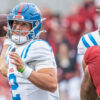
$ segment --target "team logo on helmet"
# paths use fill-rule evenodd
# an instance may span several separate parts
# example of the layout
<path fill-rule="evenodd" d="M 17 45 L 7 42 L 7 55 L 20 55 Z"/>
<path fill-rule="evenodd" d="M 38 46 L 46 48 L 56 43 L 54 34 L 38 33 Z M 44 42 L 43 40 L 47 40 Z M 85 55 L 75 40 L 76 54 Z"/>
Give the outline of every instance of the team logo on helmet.
<path fill-rule="evenodd" d="M 24 17 L 20 15 L 16 15 L 12 17 L 15 19 L 24 19 Z"/>

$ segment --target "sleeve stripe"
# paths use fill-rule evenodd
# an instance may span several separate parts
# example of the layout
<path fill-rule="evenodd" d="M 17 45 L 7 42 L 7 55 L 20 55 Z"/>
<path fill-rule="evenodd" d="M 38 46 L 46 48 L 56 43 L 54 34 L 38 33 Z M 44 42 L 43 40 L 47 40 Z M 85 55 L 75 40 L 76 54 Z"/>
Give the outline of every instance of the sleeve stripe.
<path fill-rule="evenodd" d="M 13 45 L 11 45 L 8 50 L 9 52 L 11 50 L 12 46 Z"/>
<path fill-rule="evenodd" d="M 88 36 L 91 41 L 94 45 L 98 45 L 93 36 L 89 33 Z"/>
<path fill-rule="evenodd" d="M 28 46 L 25 53 L 24 58 L 28 57 L 27 56 L 27 52 L 28 54 L 29 49 L 31 46 L 35 41 L 32 41 Z"/>
<path fill-rule="evenodd" d="M 24 57 L 25 59 L 27 56 L 27 52 L 28 54 L 29 49 L 33 43 L 35 43 L 37 41 L 43 41 L 48 44 L 48 45 L 51 49 L 51 53 L 52 51 L 52 49 L 48 42 L 47 42 L 43 40 L 35 40 L 33 41 L 27 46 Z"/>
<path fill-rule="evenodd" d="M 24 48 L 21 54 L 21 59 L 23 56 L 23 54 L 25 50 L 25 48 Z"/>
<path fill-rule="evenodd" d="M 90 47 L 90 46 L 85 39 L 83 35 L 82 37 L 82 41 L 84 45 L 86 48 Z"/>

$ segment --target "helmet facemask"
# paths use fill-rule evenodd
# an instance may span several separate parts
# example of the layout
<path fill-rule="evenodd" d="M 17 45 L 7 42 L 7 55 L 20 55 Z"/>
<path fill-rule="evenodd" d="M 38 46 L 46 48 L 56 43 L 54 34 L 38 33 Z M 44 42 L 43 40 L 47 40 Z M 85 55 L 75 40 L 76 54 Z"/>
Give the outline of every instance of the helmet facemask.
<path fill-rule="evenodd" d="M 15 20 L 9 20 L 8 23 L 8 36 L 14 43 L 18 44 L 22 44 L 27 42 L 33 39 L 36 39 L 37 37 L 37 35 L 38 34 L 39 32 L 38 33 L 36 32 L 39 30 L 40 30 L 41 26 L 41 22 L 40 24 L 39 21 L 34 21 L 30 22 L 32 25 L 32 29 L 30 31 L 20 30 L 12 29 L 13 21 Z M 18 32 L 18 36 L 16 33 L 15 35 L 11 34 L 14 32 Z M 27 34 L 23 36 L 22 34 L 23 32 L 27 32 Z M 28 21 L 28 23 L 29 23 L 29 22 Z M 36 33 L 36 34 L 33 33 Z"/>

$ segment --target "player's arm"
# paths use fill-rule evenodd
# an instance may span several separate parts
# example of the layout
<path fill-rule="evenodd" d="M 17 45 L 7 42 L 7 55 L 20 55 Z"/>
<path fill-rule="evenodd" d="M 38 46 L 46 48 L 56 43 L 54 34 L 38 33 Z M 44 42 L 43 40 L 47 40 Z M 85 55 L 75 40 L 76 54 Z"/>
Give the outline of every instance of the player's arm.
<path fill-rule="evenodd" d="M 31 47 L 33 48 L 30 48 L 31 53 L 30 51 L 28 55 L 28 57 L 32 59 L 31 60 L 34 58 L 34 60 L 33 61 L 36 62 L 34 66 L 33 66 L 35 69 L 35 71 L 30 68 L 26 66 L 25 65 L 25 69 L 22 73 L 24 77 L 25 77 L 38 87 L 42 89 L 47 90 L 51 92 L 54 92 L 56 90 L 57 86 L 57 76 L 55 70 L 55 65 L 52 59 L 55 59 L 52 56 L 51 48 L 44 42 L 38 42 Z M 9 54 L 11 59 L 15 60 L 12 63 L 16 65 L 18 71 L 21 71 L 19 70 L 23 69 L 23 67 L 24 65 L 22 60 L 20 56 L 15 52 Z M 34 50 L 34 45 L 38 45 L 37 46 L 38 49 Z M 41 58 L 40 60 L 40 57 L 38 61 L 37 59 L 36 61 L 35 58 L 38 59 L 39 55 Z M 39 50 L 41 50 L 41 54 L 40 52 Z M 42 53 L 42 57 L 41 55 Z"/>
<path fill-rule="evenodd" d="M 10 45 L 4 45 L 3 48 L 0 58 L 0 72 L 5 76 L 7 76 L 7 65 L 5 59 L 6 52 L 9 46 Z"/>
<path fill-rule="evenodd" d="M 10 44 L 11 44 L 11 41 L 9 39 L 7 39 L 9 37 L 6 34 L 7 33 L 7 27 L 6 27 L 6 24 L 4 24 L 4 22 L 7 22 L 4 20 L 4 22 L 3 23 L 0 23 L 0 24 L 3 24 L 3 25 L 0 25 L 0 26 L 2 26 L 2 28 L 0 28 L 0 30 L 3 34 L 0 35 L 0 38 L 2 38 L 5 39 L 5 43 L 3 47 L 2 51 L 0 56 L 0 71 L 4 76 L 7 76 L 7 65 L 5 60 L 6 52 Z M 4 19 L 5 17 L 7 18 L 6 16 L 3 16 Z M 5 26 L 4 26 L 5 25 Z"/>
<path fill-rule="evenodd" d="M 50 66 L 44 66 L 46 65 L 42 63 L 44 62 L 38 62 L 41 63 L 39 66 L 37 65 L 38 68 L 40 65 L 44 67 L 43 68 L 38 70 L 37 72 L 36 72 L 28 67 L 25 67 L 25 68 L 22 73 L 24 77 L 28 79 L 34 84 L 38 87 L 42 89 L 47 90 L 51 92 L 54 92 L 56 90 L 57 86 L 57 76 L 55 71 L 54 68 L 48 67 Z M 22 70 L 24 65 L 22 59 L 20 57 L 17 53 L 14 52 L 9 54 L 11 59 L 15 60 L 11 63 L 14 64 L 15 64 L 17 68 L 18 72 L 19 70 L 20 72 L 21 68 Z M 48 64 L 48 65 L 52 66 L 49 64 Z M 47 68 L 44 68 L 45 67 Z"/>
<path fill-rule="evenodd" d="M 5 60 L 6 52 L 9 46 L 12 42 L 9 40 L 7 34 L 6 36 L 7 31 L 7 27 L 5 26 L 3 26 L 4 31 L 5 31 L 3 35 L 2 37 L 1 35 L 1 38 L 5 38 L 4 44 L 0 57 L 0 72 L 5 76 L 7 76 L 7 65 Z"/>
<path fill-rule="evenodd" d="M 32 72 L 29 78 L 28 79 L 34 84 L 38 87 L 42 89 L 47 90 L 51 92 L 54 92 L 56 90 L 57 86 L 57 77 L 56 73 L 53 68 L 43 68 L 45 69 L 41 69 L 37 72 L 33 71 Z"/>
<path fill-rule="evenodd" d="M 81 100 L 99 100 L 97 96 L 96 90 L 93 83 L 88 70 L 88 69 L 87 65 L 86 68 L 84 70 L 84 76 L 81 86 L 81 93 L 80 94 Z"/>

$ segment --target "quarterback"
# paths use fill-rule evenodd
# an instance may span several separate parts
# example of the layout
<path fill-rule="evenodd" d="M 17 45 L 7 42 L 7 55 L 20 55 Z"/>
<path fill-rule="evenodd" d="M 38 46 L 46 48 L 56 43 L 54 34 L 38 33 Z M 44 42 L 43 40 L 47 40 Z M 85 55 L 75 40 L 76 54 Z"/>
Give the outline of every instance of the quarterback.
<path fill-rule="evenodd" d="M 8 77 L 9 83 L 11 87 L 11 90 L 12 100 L 58 100 L 59 96 L 58 95 L 57 76 L 56 69 L 56 64 L 53 52 L 51 47 L 46 41 L 38 39 L 38 37 L 41 31 L 42 21 L 41 15 L 39 10 L 35 4 L 31 3 L 20 3 L 14 8 L 8 16 L 7 23 L 8 24 L 7 27 L 8 39 L 5 39 L 4 47 L 0 58 L 0 63 L 1 61 L 0 68 L 0 72 L 4 75 Z M 5 53 L 6 51 L 6 55 Z"/>

